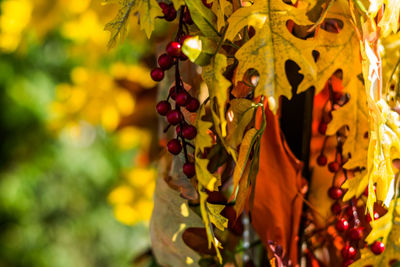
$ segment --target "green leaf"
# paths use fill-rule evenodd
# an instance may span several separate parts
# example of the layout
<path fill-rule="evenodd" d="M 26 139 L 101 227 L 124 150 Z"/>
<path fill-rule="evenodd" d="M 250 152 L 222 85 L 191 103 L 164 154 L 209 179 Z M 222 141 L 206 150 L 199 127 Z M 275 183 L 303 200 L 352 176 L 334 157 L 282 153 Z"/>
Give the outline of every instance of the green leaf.
<path fill-rule="evenodd" d="M 157 16 L 164 16 L 156 0 L 120 0 L 118 2 L 120 7 L 117 16 L 110 22 L 106 24 L 105 29 L 111 33 L 110 39 L 108 43 L 108 47 L 110 48 L 115 46 L 118 40 L 124 39 L 127 33 L 127 23 L 131 13 L 137 12 L 139 13 L 140 27 L 144 31 L 149 39 L 154 28 L 155 20 Z M 112 3 L 116 2 L 116 0 L 105 0 L 104 3 Z"/>
<path fill-rule="evenodd" d="M 204 6 L 202 0 L 185 0 L 185 2 L 190 12 L 192 19 L 195 24 L 204 35 L 208 37 L 218 37 L 218 32 L 215 28 L 214 26 L 216 23 L 216 18 L 214 14 L 213 14 L 211 10 Z"/>

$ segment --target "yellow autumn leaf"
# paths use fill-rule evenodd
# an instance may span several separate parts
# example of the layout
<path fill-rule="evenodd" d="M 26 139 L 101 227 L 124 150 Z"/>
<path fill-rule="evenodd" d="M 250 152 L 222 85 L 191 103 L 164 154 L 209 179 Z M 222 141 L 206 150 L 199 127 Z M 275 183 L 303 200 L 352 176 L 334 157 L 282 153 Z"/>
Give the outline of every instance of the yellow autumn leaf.
<path fill-rule="evenodd" d="M 348 134 L 345 142 L 344 142 L 342 154 L 347 157 L 350 153 L 351 157 L 343 167 L 347 169 L 353 169 L 357 167 L 366 167 L 367 160 L 368 138 L 365 138 L 365 134 L 368 134 L 369 127 L 368 122 L 368 111 L 365 92 L 362 82 L 357 78 L 353 78 L 345 89 L 345 92 L 350 95 L 350 100 L 342 107 L 332 112 L 332 121 L 328 124 L 327 135 L 334 135 L 343 126 L 347 125 L 348 129 Z"/>
<path fill-rule="evenodd" d="M 127 30 L 127 23 L 129 18 L 131 14 L 137 12 L 139 13 L 140 29 L 144 30 L 149 39 L 154 28 L 155 22 L 156 17 L 164 15 L 156 0 L 123 0 L 118 2 L 119 6 L 119 10 L 117 16 L 110 22 L 105 26 L 105 30 L 110 31 L 111 35 L 108 45 L 110 47 L 114 47 L 118 39 L 122 39 L 126 36 Z M 109 3 L 116 2 L 115 0 L 105 0 L 104 3 Z"/>
<path fill-rule="evenodd" d="M 395 33 L 398 31 L 399 27 L 400 4 L 400 1 L 396 0 L 370 0 L 370 4 L 368 12 L 373 19 L 382 7 L 384 8 L 383 15 L 378 25 L 381 29 L 381 35 L 384 37 L 388 36 L 391 32 Z"/>
<path fill-rule="evenodd" d="M 300 67 L 307 80 L 316 80 L 316 69 L 314 60 L 312 56 L 313 44 L 313 40 L 302 40 L 296 37 L 289 32 L 286 26 L 287 21 L 291 19 L 296 23 L 302 25 L 312 24 L 305 15 L 306 10 L 294 7 L 286 4 L 282 1 L 273 1 L 255 0 L 253 5 L 249 7 L 240 8 L 232 14 L 228 20 L 229 25 L 226 34 L 226 38 L 233 41 L 238 32 L 242 30 L 245 26 L 252 26 L 256 32 L 254 36 L 248 41 L 236 52 L 235 56 L 239 61 L 236 74 L 237 77 L 236 82 L 240 81 L 248 69 L 256 69 L 260 75 L 258 83 L 255 89 L 255 96 L 265 95 L 274 97 L 277 103 L 279 103 L 278 98 L 283 95 L 291 99 L 291 86 L 285 72 L 285 64 L 287 60 L 294 60 Z"/>
<path fill-rule="evenodd" d="M 226 22 L 225 20 L 225 16 L 230 16 L 232 12 L 232 5 L 229 1 L 225 0 L 215 0 L 213 1 L 212 10 L 217 18 L 217 30 L 219 31 L 224 27 Z"/>
<path fill-rule="evenodd" d="M 249 158 L 253 143 L 254 138 L 258 132 L 257 129 L 253 128 L 249 130 L 248 130 L 245 135 L 241 144 L 238 159 L 233 175 L 233 192 L 231 198 L 236 195 L 237 187 L 238 185 L 246 167 Z"/>

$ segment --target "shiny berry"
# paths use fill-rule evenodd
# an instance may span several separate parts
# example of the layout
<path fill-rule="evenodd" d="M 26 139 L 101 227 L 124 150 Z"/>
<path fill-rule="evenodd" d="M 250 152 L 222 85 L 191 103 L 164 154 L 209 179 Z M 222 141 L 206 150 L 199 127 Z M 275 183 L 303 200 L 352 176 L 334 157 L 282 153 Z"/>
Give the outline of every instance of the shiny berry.
<path fill-rule="evenodd" d="M 168 123 L 172 124 L 173 125 L 177 125 L 180 121 L 181 123 L 182 117 L 182 113 L 180 111 L 176 110 L 170 110 L 166 115 Z"/>
<path fill-rule="evenodd" d="M 325 122 L 321 122 L 319 125 L 318 130 L 320 134 L 325 135 L 327 128 L 328 124 Z"/>
<path fill-rule="evenodd" d="M 380 217 L 379 213 L 378 213 L 374 211 L 374 220 L 380 219 L 378 218 Z M 369 213 L 366 217 L 367 222 L 369 222 L 369 224 L 372 220 L 371 216 Z"/>
<path fill-rule="evenodd" d="M 167 144 L 167 148 L 170 153 L 174 155 L 178 155 L 181 151 L 182 150 L 182 146 L 179 140 L 177 139 L 171 139 Z"/>
<path fill-rule="evenodd" d="M 179 57 L 180 60 L 183 61 L 187 60 L 188 58 L 182 51 Z"/>
<path fill-rule="evenodd" d="M 181 106 L 185 106 L 188 102 L 189 98 L 190 97 L 186 91 L 181 91 L 183 92 L 180 92 L 176 95 L 175 100 L 177 105 Z"/>
<path fill-rule="evenodd" d="M 340 214 L 341 210 L 341 205 L 337 202 L 335 202 L 335 203 L 331 205 L 331 209 L 332 213 L 336 215 Z"/>
<path fill-rule="evenodd" d="M 336 223 L 335 228 L 340 232 L 348 231 L 346 230 L 349 228 L 349 224 L 347 220 L 343 218 L 339 219 Z"/>
<path fill-rule="evenodd" d="M 191 112 L 196 112 L 198 109 L 200 105 L 199 101 L 195 98 L 190 98 L 186 106 L 186 109 Z"/>
<path fill-rule="evenodd" d="M 340 168 L 339 163 L 335 161 L 336 162 L 330 162 L 328 165 L 328 170 L 333 173 L 334 173 L 338 172 L 339 168 Z"/>
<path fill-rule="evenodd" d="M 207 8 L 211 8 L 212 7 L 212 3 L 208 3 L 208 0 L 202 0 L 202 1 L 205 7 L 206 5 Z"/>
<path fill-rule="evenodd" d="M 174 61 L 172 57 L 165 53 L 161 55 L 160 56 L 158 59 L 158 63 L 161 69 L 166 70 L 170 68 L 174 63 Z"/>
<path fill-rule="evenodd" d="M 352 219 L 354 216 L 354 211 L 352 206 L 348 206 L 345 211 L 346 214 L 349 219 Z"/>
<path fill-rule="evenodd" d="M 371 246 L 371 250 L 375 255 L 379 255 L 382 254 L 385 248 L 385 247 L 384 243 L 383 243 L 379 241 L 375 241 Z"/>
<path fill-rule="evenodd" d="M 175 100 L 176 96 L 176 87 L 174 86 L 169 89 L 169 94 L 172 99 Z"/>
<path fill-rule="evenodd" d="M 357 255 L 357 251 L 353 246 L 347 245 L 341 250 L 341 252 L 343 259 L 355 259 Z"/>
<path fill-rule="evenodd" d="M 159 82 L 160 81 L 164 78 L 164 71 L 160 68 L 154 68 L 151 72 L 151 78 L 155 81 Z"/>
<path fill-rule="evenodd" d="M 181 128 L 179 123 L 176 127 L 176 129 L 175 129 L 178 136 L 179 136 L 181 132 Z"/>
<path fill-rule="evenodd" d="M 164 100 L 165 101 L 161 101 L 156 105 L 156 109 L 159 114 L 163 116 L 164 116 L 171 110 L 171 106 L 169 102 Z"/>
<path fill-rule="evenodd" d="M 191 163 L 188 162 L 183 165 L 183 173 L 189 178 L 193 177 L 195 174 L 195 165 L 192 163 Z"/>
<path fill-rule="evenodd" d="M 337 200 L 341 198 L 343 194 L 343 190 L 341 188 L 337 187 L 333 187 L 335 186 L 331 187 L 330 187 L 328 191 L 328 194 L 331 199 Z"/>
<path fill-rule="evenodd" d="M 168 44 L 166 48 L 167 54 L 173 57 L 179 57 L 181 53 L 181 44 L 178 42 L 173 41 Z"/>
<path fill-rule="evenodd" d="M 185 125 L 182 130 L 182 134 L 184 138 L 190 140 L 194 138 L 197 134 L 197 130 L 194 126 L 190 125 Z"/>
<path fill-rule="evenodd" d="M 349 230 L 349 238 L 353 241 L 358 241 L 362 239 L 363 233 L 362 229 L 358 227 L 355 227 Z"/>
<path fill-rule="evenodd" d="M 350 259 L 345 261 L 342 263 L 342 265 L 343 267 L 347 267 L 354 263 L 354 260 Z"/>
<path fill-rule="evenodd" d="M 177 12 L 172 4 L 168 4 L 170 5 L 163 5 L 162 10 L 162 11 L 164 15 L 164 19 L 168 21 L 172 21 L 176 18 L 177 14 Z"/>
<path fill-rule="evenodd" d="M 320 166 L 325 166 L 327 163 L 327 157 L 325 155 L 321 154 L 320 154 L 317 159 L 317 164 Z"/>

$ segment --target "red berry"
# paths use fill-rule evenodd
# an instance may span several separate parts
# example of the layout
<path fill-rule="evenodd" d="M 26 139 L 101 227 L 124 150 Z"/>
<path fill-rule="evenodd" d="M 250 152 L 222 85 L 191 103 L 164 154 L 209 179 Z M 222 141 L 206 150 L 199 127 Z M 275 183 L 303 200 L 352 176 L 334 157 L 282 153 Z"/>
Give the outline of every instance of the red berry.
<path fill-rule="evenodd" d="M 197 134 L 197 130 L 194 126 L 190 125 L 185 125 L 182 130 L 182 134 L 184 138 L 190 140 L 194 138 Z"/>
<path fill-rule="evenodd" d="M 156 105 L 156 109 L 159 114 L 163 116 L 165 116 L 168 112 L 169 111 L 171 110 L 171 106 L 169 102 L 164 100 L 165 101 L 161 101 Z"/>
<path fill-rule="evenodd" d="M 193 177 L 195 174 L 195 165 L 192 163 L 191 163 L 188 162 L 183 165 L 183 173 L 189 178 Z"/>
<path fill-rule="evenodd" d="M 354 260 L 350 259 L 345 261 L 344 261 L 342 265 L 343 267 L 347 267 L 354 263 Z"/>
<path fill-rule="evenodd" d="M 182 117 L 182 113 L 180 111 L 176 110 L 170 110 L 166 115 L 168 123 L 172 124 L 173 125 L 177 125 L 180 121 L 181 123 Z"/>
<path fill-rule="evenodd" d="M 176 18 L 177 14 L 177 12 L 172 4 L 168 4 L 170 5 L 166 5 L 163 9 L 162 7 L 162 11 L 164 15 L 164 19 L 167 21 L 172 21 Z"/>
<path fill-rule="evenodd" d="M 189 11 L 190 10 L 186 10 L 184 13 L 183 20 L 183 22 L 189 25 L 192 25 L 193 23 L 193 19 L 192 21 L 191 15 Z"/>
<path fill-rule="evenodd" d="M 173 57 L 179 57 L 181 53 L 181 44 L 178 42 L 172 41 L 174 42 L 171 42 L 167 45 L 166 50 L 168 54 L 169 55 Z"/>
<path fill-rule="evenodd" d="M 161 8 L 163 10 L 168 8 L 168 4 L 164 3 L 165 2 L 160 2 L 159 5 Z"/>
<path fill-rule="evenodd" d="M 346 230 L 349 228 L 349 224 L 347 220 L 343 218 L 339 219 L 336 223 L 335 228 L 340 232 L 348 231 Z"/>
<path fill-rule="evenodd" d="M 191 112 L 196 112 L 200 105 L 199 101 L 195 98 L 190 98 L 186 106 L 186 109 Z"/>
<path fill-rule="evenodd" d="M 325 122 L 321 122 L 319 125 L 318 130 L 320 134 L 325 135 L 327 128 L 328 124 Z"/>
<path fill-rule="evenodd" d="M 340 168 L 339 163 L 335 161 L 336 162 L 330 162 L 328 165 L 328 170 L 333 173 L 334 173 L 338 172 L 339 168 Z"/>
<path fill-rule="evenodd" d="M 155 81 L 159 82 L 160 81 L 164 78 L 164 71 L 160 68 L 154 68 L 151 72 L 151 78 Z"/>
<path fill-rule="evenodd" d="M 350 229 L 349 234 L 350 239 L 353 241 L 358 241 L 362 239 L 363 233 L 362 229 L 358 227 L 353 227 L 355 228 Z"/>
<path fill-rule="evenodd" d="M 176 97 L 176 87 L 174 86 L 170 88 L 169 93 L 170 96 L 174 101 Z"/>
<path fill-rule="evenodd" d="M 328 193 L 329 197 L 335 200 L 337 200 L 341 198 L 343 194 L 343 192 L 341 188 L 337 187 L 333 187 L 335 186 L 329 188 Z"/>
<path fill-rule="evenodd" d="M 176 127 L 176 132 L 179 137 L 181 130 L 181 129 L 180 125 L 179 123 Z"/>
<path fill-rule="evenodd" d="M 325 166 L 327 163 L 327 157 L 325 155 L 321 154 L 320 154 L 317 159 L 317 164 L 320 166 Z"/>
<path fill-rule="evenodd" d="M 188 94 L 186 91 L 181 91 L 183 92 L 180 92 L 176 95 L 175 100 L 177 105 L 181 106 L 185 106 L 186 105 L 188 101 L 190 96 Z"/>
<path fill-rule="evenodd" d="M 206 5 L 207 8 L 211 8 L 212 7 L 212 3 L 208 3 L 208 0 L 202 0 L 202 1 L 205 7 Z"/>
<path fill-rule="evenodd" d="M 341 206 L 338 202 L 334 202 L 336 203 L 332 204 L 331 209 L 332 213 L 336 215 L 340 214 L 341 210 Z"/>
<path fill-rule="evenodd" d="M 178 155 L 181 152 L 182 148 L 181 144 L 178 139 L 171 139 L 167 144 L 167 148 L 170 153 L 174 155 Z"/>
<path fill-rule="evenodd" d="M 371 250 L 375 255 L 379 255 L 382 254 L 385 248 L 385 247 L 384 243 L 383 243 L 379 241 L 375 241 L 371 246 Z"/>
<path fill-rule="evenodd" d="M 350 206 L 346 208 L 345 212 L 348 218 L 351 219 L 354 217 L 354 213 L 353 208 L 354 207 Z"/>
<path fill-rule="evenodd" d="M 343 259 L 355 259 L 357 255 L 357 251 L 353 246 L 347 245 L 341 250 L 341 252 Z"/>
<path fill-rule="evenodd" d="M 183 61 L 187 60 L 188 58 L 182 51 L 179 57 L 180 60 Z"/>
<path fill-rule="evenodd" d="M 374 211 L 374 220 L 380 219 L 378 218 L 380 217 L 379 213 L 378 213 Z M 366 217 L 367 222 L 369 222 L 369 224 L 372 220 L 371 216 L 369 213 Z"/>
<path fill-rule="evenodd" d="M 161 69 L 166 70 L 170 68 L 174 63 L 174 61 L 172 57 L 165 53 L 161 55 L 160 56 L 158 59 L 158 63 Z"/>

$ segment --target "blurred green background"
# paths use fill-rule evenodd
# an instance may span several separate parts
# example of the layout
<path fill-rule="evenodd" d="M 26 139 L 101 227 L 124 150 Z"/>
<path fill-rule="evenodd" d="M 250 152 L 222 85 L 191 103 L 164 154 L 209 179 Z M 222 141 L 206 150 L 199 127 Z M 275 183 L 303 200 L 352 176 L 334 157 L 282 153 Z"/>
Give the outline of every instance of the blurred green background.
<path fill-rule="evenodd" d="M 106 49 L 109 34 L 103 30 L 105 24 L 115 16 L 117 9 L 112 5 L 103 6 L 99 0 L 1 0 L 0 7 L 0 177 L 0 267 L 47 266 L 55 267 L 106 266 L 148 266 L 153 260 L 133 260 L 149 250 L 148 223 L 152 207 L 152 196 L 156 172 L 150 161 L 157 153 L 157 144 L 154 137 L 156 121 L 154 112 L 155 84 L 149 79 L 147 62 L 152 62 L 152 47 L 133 21 L 128 39 L 113 50 Z M 162 24 L 155 33 L 155 38 L 161 35 Z"/>

